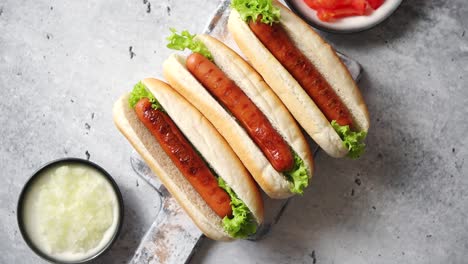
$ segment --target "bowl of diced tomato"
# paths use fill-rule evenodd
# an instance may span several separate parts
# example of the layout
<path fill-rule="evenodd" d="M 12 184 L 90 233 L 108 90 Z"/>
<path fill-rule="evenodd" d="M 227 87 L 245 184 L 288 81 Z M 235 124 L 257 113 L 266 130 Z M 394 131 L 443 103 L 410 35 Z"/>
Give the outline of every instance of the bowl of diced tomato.
<path fill-rule="evenodd" d="M 325 31 L 337 33 L 350 33 L 362 31 L 370 28 L 380 23 L 390 16 L 398 7 L 403 0 L 285 0 L 289 7 L 312 26 Z"/>

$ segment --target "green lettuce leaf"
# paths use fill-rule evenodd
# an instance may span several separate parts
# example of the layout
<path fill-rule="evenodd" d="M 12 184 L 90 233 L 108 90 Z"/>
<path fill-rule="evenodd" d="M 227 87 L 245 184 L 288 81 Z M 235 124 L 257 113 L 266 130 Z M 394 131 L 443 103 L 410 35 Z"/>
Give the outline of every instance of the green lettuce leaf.
<path fill-rule="evenodd" d="M 187 30 L 183 30 L 179 35 L 176 29 L 172 28 L 170 29 L 172 33 L 167 39 L 169 42 L 167 45 L 168 48 L 176 50 L 180 50 L 182 51 L 187 48 L 194 52 L 199 53 L 204 56 L 210 60 L 213 60 L 212 54 L 210 52 L 206 47 L 201 41 L 194 40 L 196 35 L 191 35 Z"/>
<path fill-rule="evenodd" d="M 340 126 L 334 119 L 331 124 L 342 140 L 344 145 L 349 151 L 347 156 L 353 159 L 357 159 L 364 153 L 366 144 L 363 142 L 367 135 L 365 131 L 358 132 L 354 132 L 350 129 L 349 125 L 344 126 Z"/>
<path fill-rule="evenodd" d="M 279 22 L 280 18 L 280 9 L 272 4 L 272 0 L 232 0 L 231 4 L 231 8 L 235 9 L 239 13 L 242 20 L 247 22 L 251 21 L 256 21 L 259 15 L 263 16 L 262 17 L 260 22 L 271 25 L 272 23 Z"/>
<path fill-rule="evenodd" d="M 220 187 L 226 191 L 229 195 L 231 199 L 232 212 L 233 214 L 231 218 L 227 216 L 223 217 L 222 224 L 224 229 L 231 237 L 236 238 L 245 238 L 252 234 L 256 233 L 257 227 L 257 223 L 253 215 L 249 209 L 243 201 L 239 199 L 235 193 L 226 183 L 221 177 L 218 177 L 218 183 Z"/>
<path fill-rule="evenodd" d="M 299 157 L 297 153 L 293 151 L 295 164 L 293 169 L 289 171 L 284 173 L 290 182 L 290 191 L 293 193 L 302 195 L 304 190 L 308 185 L 309 181 L 309 179 L 306 167 L 303 160 Z"/>
<path fill-rule="evenodd" d="M 152 104 L 152 108 L 154 109 L 158 109 L 164 111 L 163 107 L 160 104 L 153 95 L 142 82 L 138 82 L 134 87 L 130 95 L 129 100 L 130 107 L 134 108 L 138 101 L 142 99 L 143 98 L 148 98 L 149 100 Z"/>

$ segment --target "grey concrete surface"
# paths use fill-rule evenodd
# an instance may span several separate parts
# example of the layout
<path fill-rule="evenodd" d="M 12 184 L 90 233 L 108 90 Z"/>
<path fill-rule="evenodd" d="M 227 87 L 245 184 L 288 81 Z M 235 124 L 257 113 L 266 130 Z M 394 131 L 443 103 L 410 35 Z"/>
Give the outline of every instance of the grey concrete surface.
<path fill-rule="evenodd" d="M 369 135 L 367 153 L 358 161 L 331 158 L 322 153 L 316 159 L 316 172 L 311 185 L 303 197 L 296 197 L 268 238 L 258 242 L 240 241 L 230 243 L 204 242 L 191 262 L 198 263 L 467 263 L 468 255 L 468 152 L 468 122 L 468 76 L 468 7 L 464 0 L 444 1 L 406 0 L 392 17 L 374 29 L 353 35 L 323 34 L 336 48 L 361 62 L 365 69 L 360 85 L 370 110 L 372 125 Z M 111 110 L 113 101 L 142 77 L 160 75 L 162 61 L 170 53 L 164 46 L 169 26 L 197 31 L 202 29 L 217 2 L 162 0 L 109 1 L 1 0 L 0 5 L 0 164 L 3 182 L 0 186 L 0 228 L 2 235 L 0 242 L 0 263 L 43 263 L 23 242 L 16 223 L 16 203 L 20 190 L 32 172 L 42 164 L 52 159 L 71 156 L 85 158 L 88 151 L 91 160 L 103 166 L 114 176 L 123 193 L 126 208 L 123 231 L 119 240 L 109 252 L 95 263 L 125 263 L 133 253 L 139 241 L 157 213 L 158 196 L 150 187 L 136 178 L 128 161 L 132 149 L 112 125 Z"/>

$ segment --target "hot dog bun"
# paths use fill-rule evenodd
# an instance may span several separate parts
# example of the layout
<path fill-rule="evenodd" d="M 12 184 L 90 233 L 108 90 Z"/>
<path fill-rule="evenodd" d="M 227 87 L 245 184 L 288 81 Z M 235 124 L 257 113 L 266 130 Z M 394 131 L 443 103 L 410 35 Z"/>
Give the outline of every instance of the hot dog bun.
<path fill-rule="evenodd" d="M 259 224 L 263 222 L 263 202 L 257 187 L 245 168 L 230 147 L 206 118 L 181 96 L 165 83 L 155 79 L 148 78 L 141 81 L 157 99 L 174 122 L 217 174 L 232 188 L 237 195 L 248 207 Z M 220 217 L 211 209 L 180 172 L 156 140 L 138 118 L 134 109 L 129 106 L 128 100 L 129 94 L 125 94 L 114 104 L 113 113 L 114 122 L 118 128 L 160 179 L 165 186 L 205 235 L 216 240 L 228 240 L 232 239 L 223 229 Z"/>
<path fill-rule="evenodd" d="M 260 149 L 239 124 L 207 90 L 197 80 L 187 69 L 185 63 L 187 57 L 173 54 L 163 63 L 164 75 L 165 79 L 183 96 L 205 115 L 231 146 L 263 190 L 272 198 L 284 198 L 294 195 L 290 190 L 290 183 L 283 174 L 275 170 Z M 311 178 L 313 168 L 312 155 L 308 145 L 300 129 L 293 118 L 278 98 L 271 90 L 258 73 L 236 53 L 221 42 L 207 35 L 197 35 L 196 39 L 202 42 L 212 54 L 215 63 L 230 79 L 234 81 L 264 114 L 272 125 L 304 162 Z"/>
<path fill-rule="evenodd" d="M 232 8 L 228 23 L 228 29 L 242 52 L 270 86 L 283 102 L 299 123 L 321 148 L 331 156 L 336 157 L 343 157 L 349 152 L 343 144 L 341 139 L 322 112 L 294 78 L 269 51 L 249 28 L 248 24 L 241 19 L 239 13 Z M 314 65 L 330 85 L 350 112 L 356 129 L 367 132 L 369 125 L 369 116 L 367 107 L 357 86 L 346 68 L 336 54 L 333 48 L 327 43 L 307 24 L 279 2 L 273 1 L 274 5 L 280 9 L 281 14 L 280 23 L 296 46 Z"/>

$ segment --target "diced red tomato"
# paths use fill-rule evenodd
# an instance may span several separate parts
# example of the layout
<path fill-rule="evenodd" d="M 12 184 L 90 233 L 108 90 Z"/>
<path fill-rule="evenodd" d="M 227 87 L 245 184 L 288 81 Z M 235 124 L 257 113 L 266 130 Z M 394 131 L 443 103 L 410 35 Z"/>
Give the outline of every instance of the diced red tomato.
<path fill-rule="evenodd" d="M 306 4 L 307 5 L 311 8 L 315 10 L 317 10 L 319 7 L 316 0 L 304 0 L 304 1 Z"/>
<path fill-rule="evenodd" d="M 317 11 L 317 15 L 320 20 L 325 21 L 331 21 L 335 19 L 350 16 L 362 15 L 361 14 L 358 10 L 351 8 L 341 8 L 339 9 L 333 9 L 335 10 L 327 9 L 318 9 Z"/>
<path fill-rule="evenodd" d="M 305 3 L 311 8 L 317 11 L 317 15 L 320 20 L 325 21 L 331 21 L 335 19 L 350 16 L 354 16 L 365 15 L 381 6 L 385 0 L 304 0 Z"/>
<path fill-rule="evenodd" d="M 325 8 L 328 9 L 334 9 L 349 6 L 352 2 L 354 0 L 305 0 L 306 4 L 307 4 L 313 9 Z"/>
<path fill-rule="evenodd" d="M 353 9 L 357 12 L 357 15 L 363 15 L 365 14 L 367 9 L 369 5 L 367 1 L 368 0 L 353 0 L 351 5 Z"/>
<path fill-rule="evenodd" d="M 368 2 L 372 9 L 376 10 L 377 9 L 383 4 L 384 0 L 368 0 Z"/>

